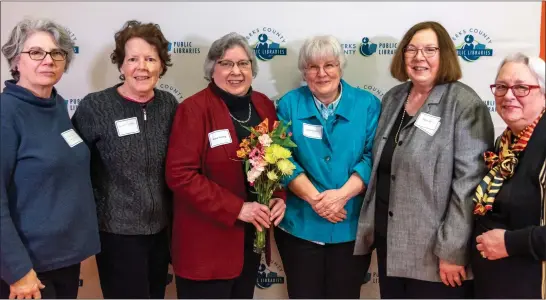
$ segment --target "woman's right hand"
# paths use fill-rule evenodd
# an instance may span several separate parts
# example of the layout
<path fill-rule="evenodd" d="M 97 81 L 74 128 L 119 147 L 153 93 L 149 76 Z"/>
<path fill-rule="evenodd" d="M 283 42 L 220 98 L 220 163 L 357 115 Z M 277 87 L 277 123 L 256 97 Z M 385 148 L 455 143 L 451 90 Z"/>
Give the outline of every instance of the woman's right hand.
<path fill-rule="evenodd" d="M 268 207 L 262 204 L 255 202 L 245 202 L 243 205 L 238 217 L 239 220 L 249 223 L 251 223 L 255 226 L 258 231 L 263 231 L 262 226 L 266 228 L 270 228 L 270 211 Z"/>
<path fill-rule="evenodd" d="M 334 224 L 342 221 L 346 219 L 347 218 L 346 214 L 347 214 L 346 210 L 342 207 L 341 210 L 333 215 L 332 215 L 328 217 L 322 217 Z M 321 200 L 315 200 L 316 198 L 315 199 L 311 199 L 307 201 L 311 206 L 314 211 L 320 216 L 317 206 L 320 201 Z"/>
<path fill-rule="evenodd" d="M 45 287 L 38 278 L 36 273 L 32 268 L 26 275 L 16 282 L 10 286 L 10 292 L 9 299 L 41 299 L 41 294 L 40 289 L 46 288 Z"/>

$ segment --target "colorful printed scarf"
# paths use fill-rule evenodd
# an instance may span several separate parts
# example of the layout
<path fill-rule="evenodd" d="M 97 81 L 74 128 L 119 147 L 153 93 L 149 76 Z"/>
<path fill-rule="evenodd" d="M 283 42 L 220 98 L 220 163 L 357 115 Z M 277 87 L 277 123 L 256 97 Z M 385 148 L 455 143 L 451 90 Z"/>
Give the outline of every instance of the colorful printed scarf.
<path fill-rule="evenodd" d="M 509 128 L 506 128 L 502 135 L 499 146 L 495 149 L 498 153 L 487 151 L 484 154 L 484 158 L 487 168 L 490 170 L 477 187 L 473 200 L 476 204 L 474 210 L 474 214 L 483 216 L 492 209 L 494 201 L 503 184 L 504 180 L 508 179 L 512 177 L 517 166 L 520 153 L 524 151 L 535 128 L 545 111 L 545 109 L 535 121 L 524 129 L 519 135 L 515 135 Z"/>

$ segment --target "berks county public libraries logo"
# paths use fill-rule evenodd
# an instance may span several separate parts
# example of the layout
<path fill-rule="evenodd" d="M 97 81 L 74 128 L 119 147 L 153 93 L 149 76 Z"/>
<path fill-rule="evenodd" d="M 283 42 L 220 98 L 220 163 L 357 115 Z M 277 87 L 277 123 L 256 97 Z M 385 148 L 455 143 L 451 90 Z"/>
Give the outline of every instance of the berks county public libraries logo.
<path fill-rule="evenodd" d="M 373 41 L 366 37 L 362 37 L 362 43 L 360 44 L 359 51 L 362 56 L 367 57 L 374 55 L 374 54 L 391 56 L 393 56 L 399 43 L 390 41 Z"/>
<path fill-rule="evenodd" d="M 457 54 L 464 60 L 468 62 L 473 62 L 477 61 L 480 57 L 493 55 L 492 42 L 492 38 L 484 31 L 480 29 L 474 28 L 470 28 L 461 30 L 452 35 L 452 39 L 457 49 Z"/>
<path fill-rule="evenodd" d="M 245 35 L 246 39 L 254 50 L 257 58 L 263 61 L 268 61 L 272 59 L 276 56 L 287 56 L 287 48 L 282 47 L 281 45 L 286 43 L 286 40 L 283 34 L 277 30 L 273 28 L 264 26 L 264 27 L 254 29 L 250 32 Z"/>

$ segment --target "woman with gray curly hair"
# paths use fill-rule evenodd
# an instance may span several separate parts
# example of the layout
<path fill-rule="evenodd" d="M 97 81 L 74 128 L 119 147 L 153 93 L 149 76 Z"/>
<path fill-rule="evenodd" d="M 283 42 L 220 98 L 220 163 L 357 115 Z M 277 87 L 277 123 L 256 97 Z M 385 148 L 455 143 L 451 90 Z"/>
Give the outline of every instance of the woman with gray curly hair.
<path fill-rule="evenodd" d="M 1 161 L 0 200 L 1 242 L 0 259 L 1 263 L 0 298 L 76 298 L 79 284 L 80 262 L 99 252 L 100 247 L 89 165 L 91 152 L 72 127 L 64 99 L 60 96 L 54 86 L 67 70 L 73 58 L 73 43 L 65 29 L 60 25 L 46 19 L 26 20 L 17 23 L 1 51 L 8 61 L 13 80 L 7 80 L 0 100 L 1 122 Z"/>
<path fill-rule="evenodd" d="M 261 255 L 253 251 L 253 241 L 256 231 L 268 230 L 273 224 L 278 225 L 284 215 L 285 205 L 282 192 L 276 192 L 269 208 L 257 202 L 255 191 L 247 182 L 243 164 L 236 154 L 241 140 L 249 136 L 250 132 L 245 127 L 255 126 L 268 119 L 270 129 L 277 119 L 274 105 L 267 96 L 252 89 L 251 84 L 258 71 L 256 56 L 244 37 L 235 33 L 230 33 L 215 41 L 211 46 L 204 65 L 205 77 L 210 83 L 206 88 L 185 100 L 177 109 L 168 148 L 166 171 L 167 182 L 174 194 L 174 212 L 172 258 L 176 280 L 178 298 L 252 298 L 256 281 Z"/>

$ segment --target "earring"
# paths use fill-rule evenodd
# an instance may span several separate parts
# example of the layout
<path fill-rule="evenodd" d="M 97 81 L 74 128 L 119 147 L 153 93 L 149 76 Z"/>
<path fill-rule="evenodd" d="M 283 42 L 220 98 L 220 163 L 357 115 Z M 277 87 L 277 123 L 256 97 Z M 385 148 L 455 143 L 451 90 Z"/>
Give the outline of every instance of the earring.
<path fill-rule="evenodd" d="M 125 80 L 125 77 L 122 73 L 119 77 L 120 80 L 123 81 Z"/>

